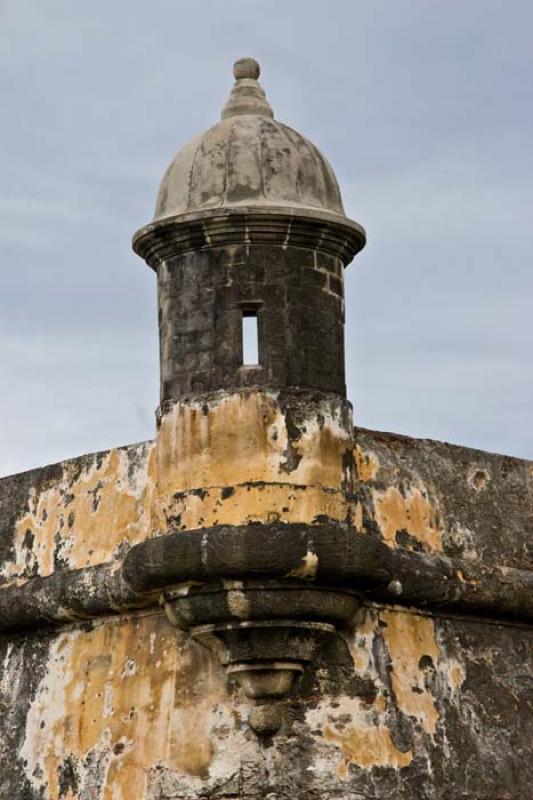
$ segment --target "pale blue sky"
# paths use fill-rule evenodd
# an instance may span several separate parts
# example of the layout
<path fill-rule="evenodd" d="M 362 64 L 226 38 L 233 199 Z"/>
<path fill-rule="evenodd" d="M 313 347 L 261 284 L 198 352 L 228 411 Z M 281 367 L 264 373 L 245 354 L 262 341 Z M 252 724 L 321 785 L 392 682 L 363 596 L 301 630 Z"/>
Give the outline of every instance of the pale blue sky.
<path fill-rule="evenodd" d="M 533 3 L 519 0 L 328 0 L 172 2 L 165 0 L 0 0 L 0 78 L 2 119 L 0 157 L 0 475 L 152 436 L 158 395 L 158 367 L 155 276 L 130 250 L 131 234 L 152 216 L 159 179 L 175 151 L 193 135 L 215 123 L 232 84 L 231 71 L 234 58 L 250 54 L 262 63 L 261 81 L 278 118 L 307 135 L 322 149 L 336 170 L 348 214 L 367 227 L 368 245 L 347 272 L 347 363 L 350 395 L 358 424 L 533 458 L 532 287 L 533 217 Z"/>

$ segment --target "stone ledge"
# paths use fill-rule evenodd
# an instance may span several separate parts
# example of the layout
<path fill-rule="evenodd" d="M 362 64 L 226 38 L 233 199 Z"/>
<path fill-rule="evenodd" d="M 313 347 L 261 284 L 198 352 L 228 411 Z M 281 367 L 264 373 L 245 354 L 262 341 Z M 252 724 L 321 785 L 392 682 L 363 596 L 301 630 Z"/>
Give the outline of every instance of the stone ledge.
<path fill-rule="evenodd" d="M 133 546 L 121 562 L 108 563 L 85 569 L 56 572 L 48 577 L 32 579 L 21 585 L 11 585 L 0 589 L 0 631 L 4 632 L 69 623 L 157 603 L 164 591 L 184 582 L 208 583 L 213 581 L 267 578 L 282 581 L 300 577 L 303 587 L 314 585 L 344 586 L 368 599 L 427 610 L 443 610 L 502 619 L 529 621 L 533 620 L 533 571 L 473 564 L 439 555 L 390 549 L 372 534 L 359 534 L 351 527 L 339 524 L 307 525 L 273 523 L 268 525 L 218 526 L 207 530 L 172 532 Z"/>

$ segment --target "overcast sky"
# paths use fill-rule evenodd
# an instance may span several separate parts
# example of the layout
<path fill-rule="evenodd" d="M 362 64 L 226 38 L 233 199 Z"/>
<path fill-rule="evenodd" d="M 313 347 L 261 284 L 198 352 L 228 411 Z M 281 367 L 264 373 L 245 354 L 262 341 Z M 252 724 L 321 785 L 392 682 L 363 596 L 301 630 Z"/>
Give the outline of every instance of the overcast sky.
<path fill-rule="evenodd" d="M 369 244 L 347 271 L 347 361 L 349 392 L 359 425 L 533 458 L 532 288 L 533 216 L 533 3 L 529 0 L 284 0 L 186 0 L 0 0 L 1 145 L 0 150 L 0 475 L 151 437 L 159 391 L 155 276 L 130 249 L 131 234 L 151 218 L 159 181 L 171 157 L 189 138 L 216 122 L 232 85 L 232 63 L 238 56 L 253 55 L 262 65 L 261 81 L 278 119 L 301 131 L 321 148 L 336 170 L 348 215 L 366 226 Z"/>

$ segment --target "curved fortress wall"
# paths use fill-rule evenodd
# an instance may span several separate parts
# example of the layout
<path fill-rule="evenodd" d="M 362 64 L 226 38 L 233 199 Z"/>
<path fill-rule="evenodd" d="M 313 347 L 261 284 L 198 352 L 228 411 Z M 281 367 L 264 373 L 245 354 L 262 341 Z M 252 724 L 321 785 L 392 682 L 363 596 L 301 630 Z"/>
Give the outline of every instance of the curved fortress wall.
<path fill-rule="evenodd" d="M 2 568 L 0 603 L 2 621 L 0 699 L 0 798 L 144 798 L 313 797 L 426 798 L 527 798 L 531 776 L 527 753 L 531 739 L 532 636 L 526 606 L 509 612 L 505 605 L 528 601 L 520 579 L 526 558 L 526 531 L 532 508 L 533 465 L 529 462 L 441 444 L 355 429 L 355 477 L 350 534 L 357 541 L 376 540 L 396 555 L 422 554 L 428 561 L 443 556 L 470 569 L 462 578 L 494 593 L 494 606 L 449 602 L 440 606 L 384 601 L 377 590 L 366 592 L 357 625 L 319 653 L 290 704 L 291 729 L 268 739 L 255 736 L 247 724 L 252 705 L 210 652 L 171 624 L 154 597 L 124 608 L 90 609 L 100 579 L 120 569 L 128 552 L 146 540 L 152 506 L 164 517 L 170 501 L 155 490 L 155 444 L 150 442 L 71 461 L 0 480 Z M 240 499 L 241 523 L 257 530 L 259 522 L 279 514 L 280 504 L 267 487 Z M 235 518 L 235 494 L 221 486 L 214 502 L 207 492 L 192 494 L 199 518 L 217 503 L 229 525 Z M 294 569 L 304 589 L 321 570 L 312 550 L 294 550 Z M 25 616 L 9 631 L 9 624 L 22 610 L 14 588 L 33 584 L 34 608 L 27 602 Z M 295 504 L 309 492 L 309 505 L 316 503 L 315 489 L 286 487 Z M 68 579 L 82 572 L 79 594 L 68 594 Z M 432 593 L 436 578 L 421 578 L 420 592 Z M 243 599 L 235 583 L 233 601 L 236 619 Z M 293 525 L 310 518 L 294 506 Z M 327 509 L 337 523 L 337 503 Z M 279 531 L 273 533 L 272 547 L 282 540 Z"/>

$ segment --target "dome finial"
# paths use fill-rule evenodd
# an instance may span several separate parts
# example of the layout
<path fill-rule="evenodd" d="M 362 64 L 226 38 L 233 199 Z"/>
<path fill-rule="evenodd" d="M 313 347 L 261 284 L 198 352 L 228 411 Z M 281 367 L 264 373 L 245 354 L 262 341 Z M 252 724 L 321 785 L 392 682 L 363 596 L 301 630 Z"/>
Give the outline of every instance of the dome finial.
<path fill-rule="evenodd" d="M 273 111 L 266 99 L 264 90 L 258 82 L 260 71 L 259 63 L 251 57 L 245 57 L 237 60 L 234 65 L 233 72 L 236 82 L 221 115 L 222 119 L 245 114 L 255 114 L 272 118 L 274 117 Z"/>
<path fill-rule="evenodd" d="M 236 80 L 247 79 L 258 80 L 260 73 L 260 67 L 258 63 L 255 59 L 248 57 L 238 59 L 234 64 L 233 73 Z"/>

